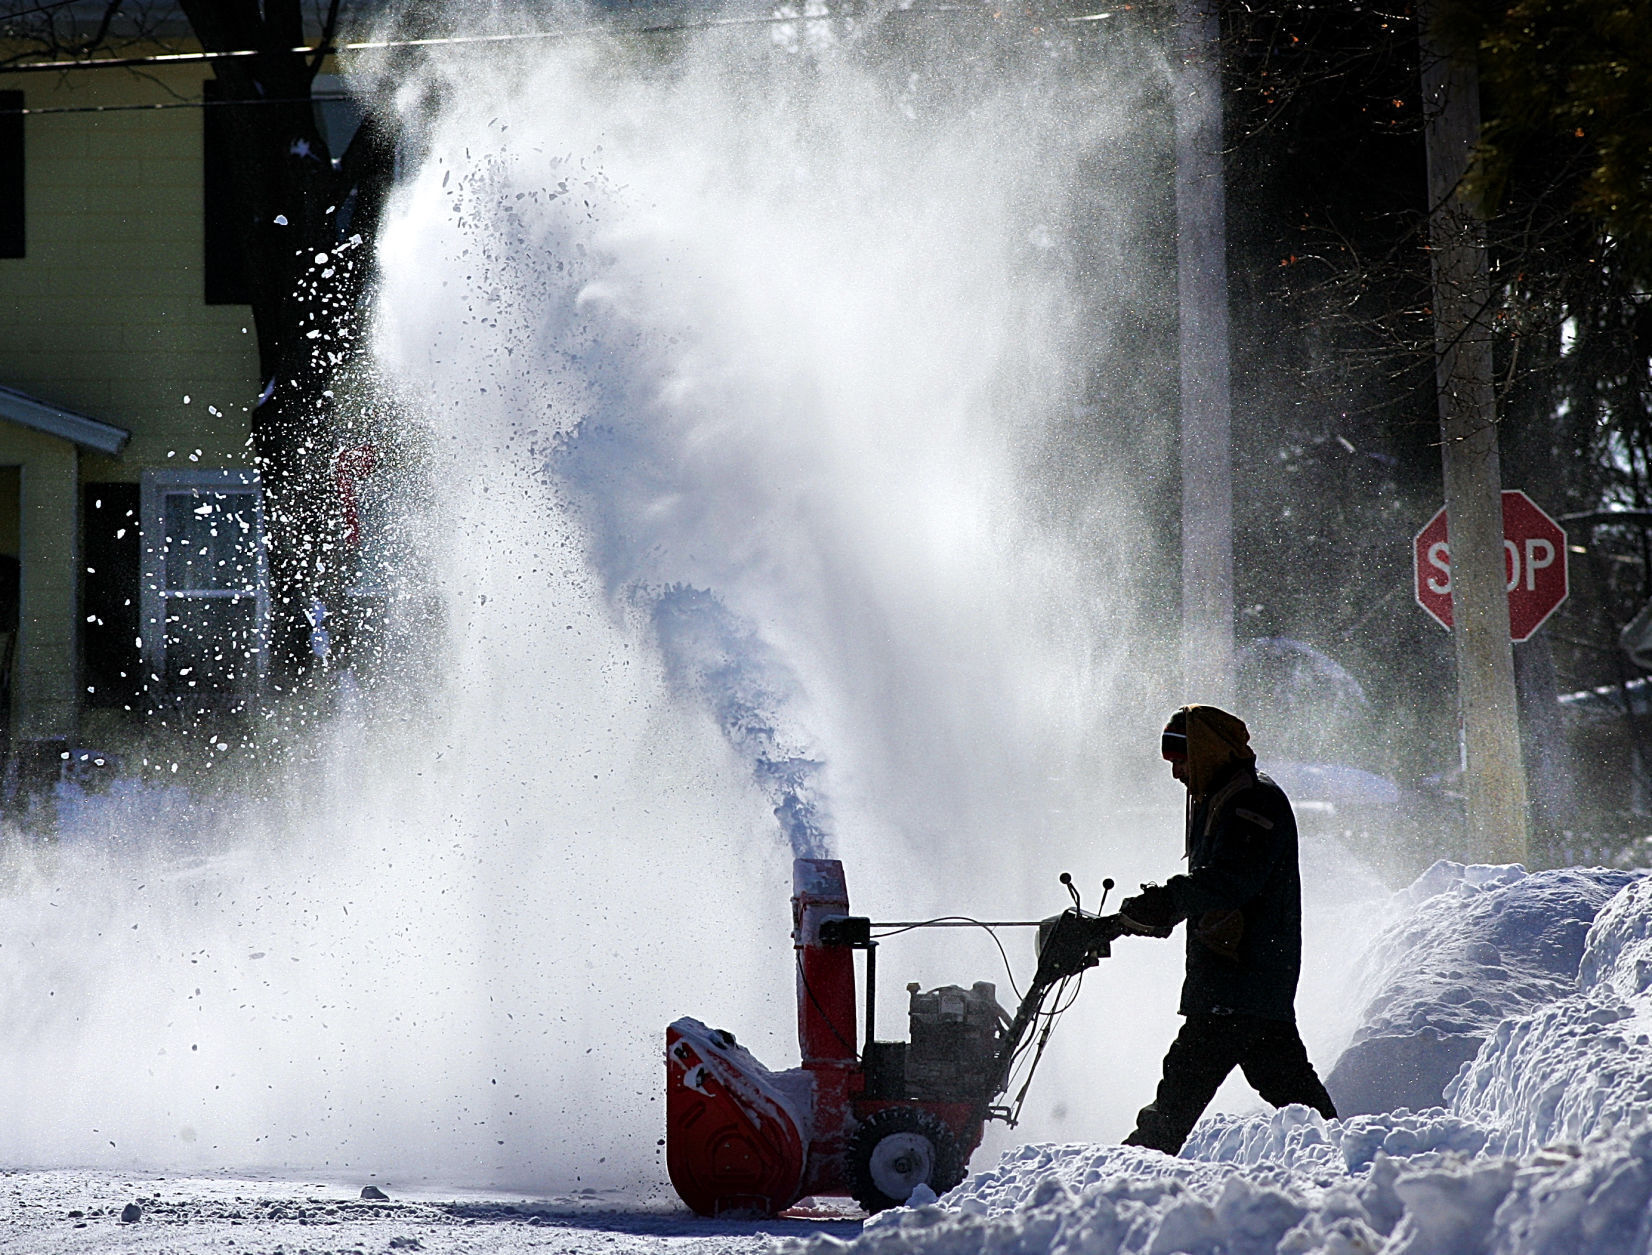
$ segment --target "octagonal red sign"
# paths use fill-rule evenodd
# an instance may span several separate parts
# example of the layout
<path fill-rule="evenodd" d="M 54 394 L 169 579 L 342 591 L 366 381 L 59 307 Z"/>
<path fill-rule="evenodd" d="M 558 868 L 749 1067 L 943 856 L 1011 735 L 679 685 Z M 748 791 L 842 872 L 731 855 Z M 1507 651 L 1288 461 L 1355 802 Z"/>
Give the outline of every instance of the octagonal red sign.
<path fill-rule="evenodd" d="M 1565 531 L 1521 490 L 1502 491 L 1506 580 L 1508 585 L 1511 640 L 1527 640 L 1567 598 L 1569 590 Z M 1414 537 L 1415 598 L 1446 629 L 1452 626 L 1451 578 L 1446 509 L 1442 507 Z"/>

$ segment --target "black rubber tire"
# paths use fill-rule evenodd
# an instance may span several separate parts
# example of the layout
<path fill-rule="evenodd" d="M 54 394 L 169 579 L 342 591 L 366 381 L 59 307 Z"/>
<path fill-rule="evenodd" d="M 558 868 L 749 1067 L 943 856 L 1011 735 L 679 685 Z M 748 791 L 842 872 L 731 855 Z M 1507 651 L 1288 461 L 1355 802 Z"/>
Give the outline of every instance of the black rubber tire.
<path fill-rule="evenodd" d="M 851 1195 L 869 1214 L 906 1203 L 912 1189 L 923 1183 L 940 1196 L 961 1182 L 967 1169 L 952 1130 L 935 1114 L 917 1107 L 893 1107 L 879 1110 L 861 1122 L 850 1140 L 845 1154 Z"/>

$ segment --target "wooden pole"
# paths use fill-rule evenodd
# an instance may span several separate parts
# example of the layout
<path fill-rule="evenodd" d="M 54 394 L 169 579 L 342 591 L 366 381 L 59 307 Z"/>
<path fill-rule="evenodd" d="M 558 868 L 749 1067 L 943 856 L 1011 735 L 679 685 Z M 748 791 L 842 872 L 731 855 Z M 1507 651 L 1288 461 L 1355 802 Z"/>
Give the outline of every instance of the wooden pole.
<path fill-rule="evenodd" d="M 1177 0 L 1177 73 L 1175 87 L 1179 327 L 1181 406 L 1183 673 L 1186 699 L 1231 705 L 1235 688 L 1234 665 L 1231 444 L 1228 313 L 1219 31 L 1214 0 Z"/>
<path fill-rule="evenodd" d="M 1422 78 L 1430 212 L 1429 229 L 1443 469 L 1451 568 L 1453 635 L 1466 760 L 1467 834 L 1474 857 L 1496 862 L 1524 862 L 1527 856 L 1527 802 L 1507 601 L 1496 408 L 1489 315 L 1490 293 L 1482 211 L 1463 185 L 1480 132 L 1478 76 L 1473 51 L 1448 48 L 1433 26 L 1440 0 L 1425 0 L 1421 8 Z"/>

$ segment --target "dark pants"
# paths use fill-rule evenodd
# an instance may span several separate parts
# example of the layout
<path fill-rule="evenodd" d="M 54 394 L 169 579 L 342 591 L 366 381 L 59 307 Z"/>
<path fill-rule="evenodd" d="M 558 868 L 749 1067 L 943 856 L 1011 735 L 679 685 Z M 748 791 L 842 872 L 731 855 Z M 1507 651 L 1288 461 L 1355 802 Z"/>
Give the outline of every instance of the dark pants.
<path fill-rule="evenodd" d="M 1167 1054 L 1155 1099 L 1138 1113 L 1137 1126 L 1124 1143 L 1154 1148 L 1173 1155 L 1179 1151 L 1192 1128 L 1224 1080 L 1236 1065 L 1264 1100 L 1278 1108 L 1294 1102 L 1313 1108 L 1329 1120 L 1337 1115 L 1328 1094 L 1314 1070 L 1294 1023 L 1240 1015 L 1189 1015 Z"/>

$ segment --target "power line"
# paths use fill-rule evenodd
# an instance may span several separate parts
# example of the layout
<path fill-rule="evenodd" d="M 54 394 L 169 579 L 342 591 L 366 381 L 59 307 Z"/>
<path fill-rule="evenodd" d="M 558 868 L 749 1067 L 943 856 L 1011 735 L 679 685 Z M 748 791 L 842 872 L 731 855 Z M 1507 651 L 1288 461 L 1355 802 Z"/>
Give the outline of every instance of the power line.
<path fill-rule="evenodd" d="M 0 116 L 32 116 L 60 114 L 108 113 L 130 111 L 152 111 L 185 108 L 199 108 L 225 106 L 240 107 L 270 105 L 350 102 L 356 99 L 346 94 L 327 93 L 295 98 L 259 98 L 255 100 L 193 99 L 141 104 L 82 106 L 63 106 L 32 108 L 0 109 Z"/>
<path fill-rule="evenodd" d="M 658 34 L 733 27 L 782 25 L 832 20 L 833 14 L 716 18 L 694 22 L 662 24 L 636 27 L 586 27 L 567 30 L 522 32 L 510 34 L 435 37 L 418 39 L 361 41 L 280 49 L 243 49 L 214 52 L 167 53 L 143 56 L 19 63 L 0 67 L 0 75 L 52 71 L 59 72 L 199 63 L 273 55 L 325 56 L 346 52 L 379 51 L 392 49 L 494 44 L 519 41 L 558 40 L 605 34 Z M 975 4 L 942 4 L 919 8 L 895 9 L 890 13 L 921 17 L 968 13 L 997 18 L 999 13 Z M 1097 22 L 1113 18 L 1113 12 L 1099 12 L 1085 15 L 1048 19 L 1054 25 L 1068 25 Z"/>

